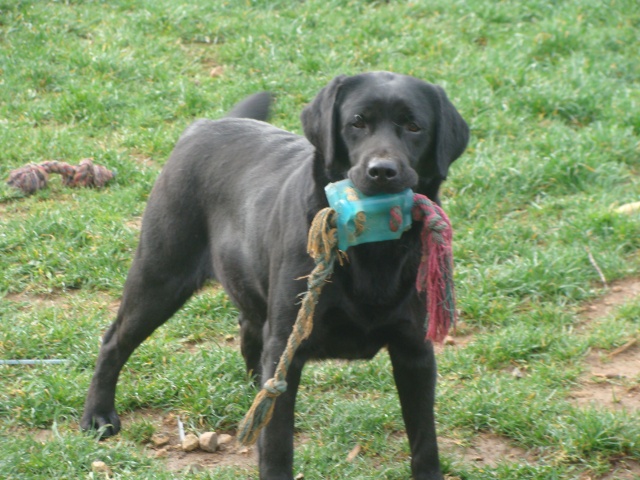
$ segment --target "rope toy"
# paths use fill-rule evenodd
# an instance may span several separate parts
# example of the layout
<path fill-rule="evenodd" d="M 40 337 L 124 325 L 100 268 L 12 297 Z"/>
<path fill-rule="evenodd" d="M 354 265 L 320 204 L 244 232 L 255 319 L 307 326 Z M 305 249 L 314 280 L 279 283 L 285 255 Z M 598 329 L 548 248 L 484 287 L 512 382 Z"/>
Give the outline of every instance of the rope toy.
<path fill-rule="evenodd" d="M 262 389 L 255 398 L 252 406 L 239 426 L 238 431 L 238 440 L 245 445 L 250 445 L 254 444 L 262 428 L 268 424 L 272 416 L 276 398 L 286 391 L 287 385 L 286 378 L 288 369 L 298 347 L 312 333 L 314 308 L 319 298 L 324 282 L 328 280 L 333 270 L 333 265 L 336 259 L 341 260 L 339 251 L 337 247 L 337 231 L 335 227 L 335 220 L 336 212 L 329 208 L 325 208 L 316 215 L 309 231 L 307 250 L 316 265 L 308 278 L 307 284 L 308 288 L 304 296 L 293 328 L 284 351 L 276 368 L 274 377 L 266 381 Z"/>
<path fill-rule="evenodd" d="M 114 178 L 115 173 L 104 167 L 93 163 L 92 158 L 87 158 L 80 161 L 76 167 L 64 162 L 52 161 L 46 161 L 39 164 L 30 164 L 20 168 L 11 171 L 7 182 L 9 185 L 19 189 L 28 195 L 46 187 L 50 173 L 56 173 L 62 175 L 62 183 L 67 186 L 74 187 L 102 187 Z"/>
<path fill-rule="evenodd" d="M 330 276 L 336 259 L 342 264 L 342 258 L 347 255 L 338 247 L 338 212 L 328 207 L 318 212 L 313 221 L 309 232 L 307 250 L 316 264 L 308 279 L 308 289 L 303 298 L 292 332 L 272 378 L 266 381 L 238 428 L 238 440 L 245 445 L 254 445 L 262 428 L 268 424 L 273 414 L 276 398 L 287 390 L 286 378 L 288 369 L 298 347 L 312 332 L 314 310 L 323 286 Z M 422 222 L 421 240 L 422 250 L 416 285 L 418 292 L 426 292 L 425 340 L 441 342 L 456 321 L 455 298 L 453 283 L 452 229 L 448 218 L 442 209 L 423 195 L 414 194 L 410 212 L 412 221 Z M 388 212 L 389 219 L 388 228 L 394 232 L 399 230 L 401 213 L 394 207 Z M 366 220 L 361 217 L 354 228 L 362 234 L 366 229 Z"/>

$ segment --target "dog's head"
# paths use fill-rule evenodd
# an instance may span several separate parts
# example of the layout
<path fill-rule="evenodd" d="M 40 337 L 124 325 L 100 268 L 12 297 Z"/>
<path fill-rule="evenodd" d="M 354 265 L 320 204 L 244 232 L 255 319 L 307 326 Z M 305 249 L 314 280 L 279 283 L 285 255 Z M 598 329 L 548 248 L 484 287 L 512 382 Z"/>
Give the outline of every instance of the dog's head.
<path fill-rule="evenodd" d="M 449 165 L 463 153 L 469 138 L 468 126 L 447 97 L 443 89 L 412 77 L 385 72 L 374 72 L 349 77 L 341 76 L 332 80 L 302 112 L 302 123 L 306 137 L 316 147 L 316 161 L 323 163 L 324 174 L 329 181 L 336 181 L 349 177 L 358 189 L 367 195 L 400 192 L 408 187 L 437 199 L 437 189 L 441 181 L 446 178 Z"/>

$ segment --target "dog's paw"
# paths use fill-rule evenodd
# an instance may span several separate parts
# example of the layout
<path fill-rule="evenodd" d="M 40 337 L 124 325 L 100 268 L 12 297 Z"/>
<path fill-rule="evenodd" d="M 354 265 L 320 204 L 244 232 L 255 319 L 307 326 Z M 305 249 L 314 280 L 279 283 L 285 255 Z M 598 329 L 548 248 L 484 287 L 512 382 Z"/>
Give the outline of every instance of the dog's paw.
<path fill-rule="evenodd" d="M 115 410 L 113 410 L 107 413 L 97 413 L 85 412 L 80 422 L 81 429 L 86 432 L 93 432 L 97 434 L 99 439 L 105 439 L 115 435 L 120 431 L 121 427 L 120 420 Z"/>

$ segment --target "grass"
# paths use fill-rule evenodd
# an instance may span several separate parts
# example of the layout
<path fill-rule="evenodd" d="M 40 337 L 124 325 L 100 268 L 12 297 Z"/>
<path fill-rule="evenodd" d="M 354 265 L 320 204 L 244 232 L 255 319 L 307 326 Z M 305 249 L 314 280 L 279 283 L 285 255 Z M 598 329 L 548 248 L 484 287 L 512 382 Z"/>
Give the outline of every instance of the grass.
<path fill-rule="evenodd" d="M 443 86 L 471 126 L 472 138 L 466 154 L 454 164 L 441 196 L 455 227 L 456 279 L 464 333 L 474 335 L 469 346 L 444 350 L 439 356 L 438 427 L 441 437 L 465 443 L 487 432 L 533 454 L 529 457 L 482 465 L 445 450 L 441 458 L 447 475 L 460 479 L 577 479 L 609 473 L 620 459 L 640 459 L 639 413 L 575 407 L 568 394 L 585 368 L 582 360 L 591 348 L 613 350 L 640 332 L 638 302 L 623 305 L 613 316 L 580 330 L 576 313 L 583 303 L 603 293 L 589 251 L 609 281 L 640 275 L 640 218 L 615 212 L 614 207 L 640 199 L 640 66 L 637 60 L 640 7 L 634 0 L 544 2 L 486 1 L 377 2 L 361 0 L 255 1 L 97 0 L 0 0 L 0 179 L 26 163 L 55 159 L 75 163 L 86 157 L 117 171 L 116 180 L 102 191 L 65 188 L 55 177 L 47 189 L 27 198 L 0 184 L 0 358 L 68 358 L 64 366 L 0 367 L 0 475 L 4 478 L 87 478 L 93 459 L 107 461 L 117 478 L 176 478 L 157 460 L 147 458 L 142 448 L 154 429 L 142 420 L 115 441 L 100 443 L 78 433 L 76 426 L 102 333 L 111 322 L 137 240 L 139 222 L 150 188 L 182 130 L 197 117 L 219 117 L 245 95 L 267 89 L 277 94 L 273 124 L 300 133 L 299 111 L 334 75 L 381 69 L 410 74 Z M 239 350 L 228 339 L 237 333 L 235 312 L 223 294 L 209 287 L 141 347 L 126 366 L 119 385 L 118 406 L 121 413 L 149 409 L 180 414 L 191 429 L 234 430 L 256 393 L 246 378 Z M 408 450 L 387 356 L 382 353 L 371 362 L 311 364 L 305 371 L 296 422 L 306 440 L 296 452 L 296 469 L 308 478 L 408 478 Z M 231 467 L 192 475 L 199 478 L 255 478 L 255 471 Z M 37 429 L 53 429 L 54 440 L 43 444 L 33 437 Z M 345 460 L 355 443 L 364 451 L 353 463 Z M 527 373 L 514 381 L 514 365 Z M 223 74 L 209 75 L 218 66 Z"/>

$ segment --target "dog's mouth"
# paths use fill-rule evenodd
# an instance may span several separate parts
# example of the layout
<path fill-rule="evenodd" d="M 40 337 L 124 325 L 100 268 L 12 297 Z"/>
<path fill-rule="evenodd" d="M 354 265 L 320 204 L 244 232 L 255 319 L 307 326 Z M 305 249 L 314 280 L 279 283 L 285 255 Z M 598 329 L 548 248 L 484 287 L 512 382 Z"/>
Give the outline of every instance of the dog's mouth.
<path fill-rule="evenodd" d="M 391 158 L 377 157 L 373 157 L 367 162 L 363 162 L 359 163 L 350 169 L 347 174 L 348 178 L 352 181 L 356 188 L 366 195 L 371 196 L 382 194 L 392 194 L 401 192 L 409 188 L 414 188 L 418 182 L 418 174 L 404 162 L 399 161 Z"/>

